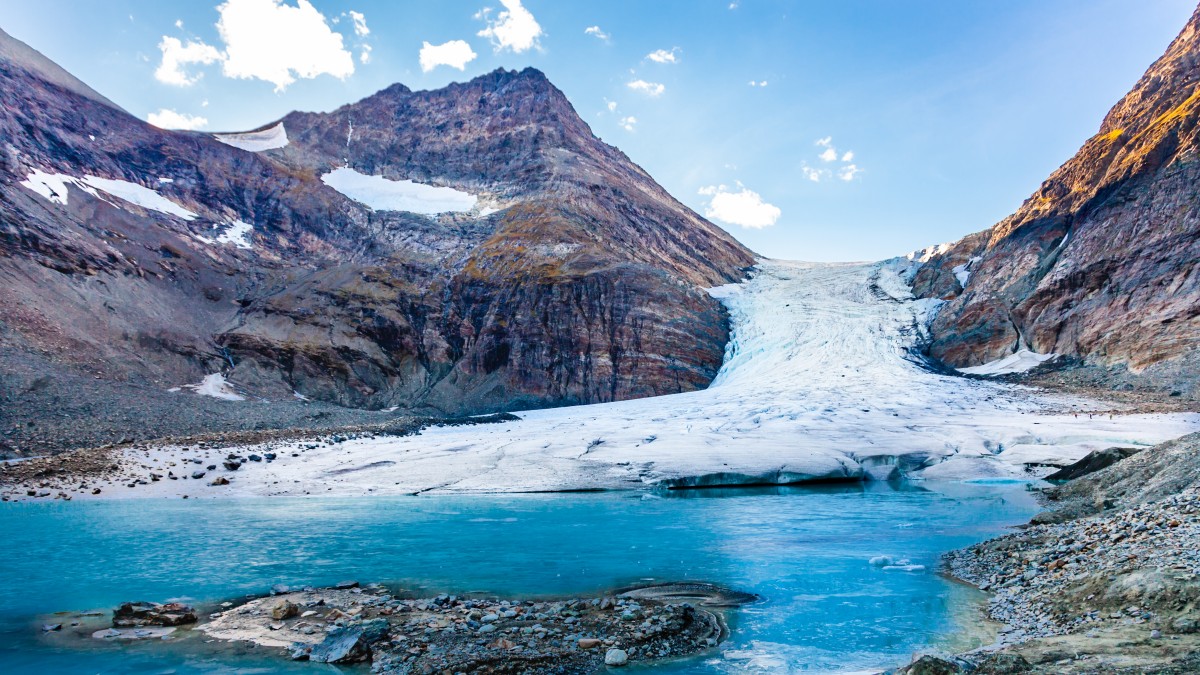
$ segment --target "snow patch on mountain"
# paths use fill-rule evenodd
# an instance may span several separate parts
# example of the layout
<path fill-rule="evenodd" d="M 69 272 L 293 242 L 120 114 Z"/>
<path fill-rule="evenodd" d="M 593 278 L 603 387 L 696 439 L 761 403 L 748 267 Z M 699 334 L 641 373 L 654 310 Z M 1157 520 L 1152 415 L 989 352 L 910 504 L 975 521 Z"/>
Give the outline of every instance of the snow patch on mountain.
<path fill-rule="evenodd" d="M 147 209 L 189 220 L 196 218 L 197 214 L 166 198 L 154 190 L 132 182 L 116 179 L 109 179 L 92 176 L 75 177 L 67 174 L 53 174 L 34 168 L 26 179 L 19 184 L 42 196 L 51 202 L 64 205 L 68 204 L 68 186 L 73 186 L 80 190 L 115 206 L 120 206 L 101 196 L 101 192 L 129 203 Z"/>
<path fill-rule="evenodd" d="M 447 187 L 438 187 L 419 183 L 409 180 L 392 180 L 379 176 L 368 176 L 346 166 L 322 175 L 322 181 L 345 196 L 375 210 L 390 211 L 402 211 L 430 215 L 452 212 L 468 212 L 476 208 L 477 196 Z"/>
<path fill-rule="evenodd" d="M 1027 349 L 1021 349 L 1014 353 L 996 360 L 977 366 L 957 369 L 960 373 L 985 376 L 992 376 L 1021 373 L 1029 370 L 1056 357 L 1057 353 L 1039 354 Z"/>
<path fill-rule="evenodd" d="M 181 389 L 188 389 L 199 395 L 230 401 L 245 401 L 245 397 L 236 393 L 226 380 L 223 374 L 219 373 L 208 374 L 199 384 L 184 385 L 180 388 L 174 388 L 168 391 L 177 391 Z"/>
<path fill-rule="evenodd" d="M 253 248 L 251 238 L 253 231 L 252 225 L 240 220 L 234 220 L 223 225 L 225 229 L 214 238 L 196 234 L 196 238 L 205 243 L 213 245 L 222 244 L 232 244 L 238 248 L 248 250 Z M 214 225 L 215 229 L 222 226 Z"/>
<path fill-rule="evenodd" d="M 286 147 L 289 143 L 285 127 L 282 122 L 263 130 L 251 132 L 212 134 L 215 139 L 225 144 L 252 152 L 259 152 Z"/>

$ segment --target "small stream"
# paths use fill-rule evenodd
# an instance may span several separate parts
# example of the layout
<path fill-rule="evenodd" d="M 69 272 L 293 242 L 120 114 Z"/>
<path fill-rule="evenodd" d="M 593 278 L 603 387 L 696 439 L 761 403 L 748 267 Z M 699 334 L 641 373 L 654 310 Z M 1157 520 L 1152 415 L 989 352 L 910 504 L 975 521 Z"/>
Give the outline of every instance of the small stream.
<path fill-rule="evenodd" d="M 197 637 L 120 645 L 81 637 L 82 629 L 43 634 L 40 628 L 56 611 L 109 610 L 121 601 L 181 599 L 203 606 L 242 595 L 265 593 L 273 583 L 323 585 L 347 579 L 393 583 L 420 595 L 442 592 L 520 597 L 584 595 L 648 580 L 704 580 L 759 594 L 765 599 L 733 614 L 731 639 L 711 653 L 638 671 L 660 673 L 825 673 L 861 671 L 903 663 L 913 652 L 931 645 L 972 646 L 961 625 L 972 622 L 981 594 L 936 574 L 939 554 L 1002 532 L 1036 512 L 1036 504 L 1022 484 L 903 483 L 847 486 L 581 494 L 349 498 L 284 498 L 229 500 L 140 500 L 2 504 L 0 514 L 5 549 L 0 578 L 0 673 L 337 673 L 332 667 L 289 662 L 263 650 L 207 644 Z M 883 570 L 867 562 L 876 555 L 906 558 L 924 571 Z"/>

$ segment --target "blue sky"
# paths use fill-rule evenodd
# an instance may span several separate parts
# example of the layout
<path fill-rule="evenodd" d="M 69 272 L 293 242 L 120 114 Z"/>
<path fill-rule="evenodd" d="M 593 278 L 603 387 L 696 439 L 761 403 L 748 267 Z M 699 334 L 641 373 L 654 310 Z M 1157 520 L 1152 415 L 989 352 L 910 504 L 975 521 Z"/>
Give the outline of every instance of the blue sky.
<path fill-rule="evenodd" d="M 415 89 L 435 88 L 499 68 L 539 67 L 564 92 L 598 136 L 619 147 L 687 205 L 707 214 L 757 252 L 773 257 L 813 260 L 878 259 L 959 237 L 990 225 L 1010 213 L 1097 128 L 1104 114 L 1176 36 L 1195 7 L 1192 0 L 907 0 L 841 0 L 794 2 L 763 0 L 608 0 L 592 3 L 557 0 L 196 0 L 168 3 L 146 0 L 11 0 L 0 5 L 0 27 L 38 49 L 135 115 L 206 121 L 203 130 L 241 130 L 259 126 L 294 110 L 330 110 L 400 81 Z"/>

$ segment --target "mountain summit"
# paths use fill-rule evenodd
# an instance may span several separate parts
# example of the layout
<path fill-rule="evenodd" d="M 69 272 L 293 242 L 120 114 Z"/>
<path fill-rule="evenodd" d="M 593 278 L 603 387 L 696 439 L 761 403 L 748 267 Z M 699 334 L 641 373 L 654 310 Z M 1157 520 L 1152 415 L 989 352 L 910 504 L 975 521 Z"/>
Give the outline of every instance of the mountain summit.
<path fill-rule="evenodd" d="M 1074 377 L 1100 385 L 1197 392 L 1200 356 L 1200 156 L 1200 8 L 1166 51 L 1106 116 L 1099 130 L 1071 159 L 1054 172 L 1015 213 L 988 230 L 964 238 L 917 273 L 916 291 L 922 295 L 950 299 L 933 324 L 932 355 L 956 367 L 976 365 L 1022 349 L 1066 355 L 1075 359 Z"/>
<path fill-rule="evenodd" d="M 0 394 L 10 410 L 51 405 L 83 415 L 104 415 L 132 398 L 150 406 L 115 426 L 137 428 L 138 416 L 165 415 L 198 401 L 189 388 L 222 396 L 287 401 L 303 398 L 369 409 L 398 407 L 452 414 L 616 400 L 706 387 L 721 365 L 728 330 L 724 309 L 704 289 L 737 280 L 754 257 L 734 239 L 674 199 L 621 152 L 597 139 L 558 89 L 536 70 L 494 72 L 441 90 L 414 92 L 399 84 L 327 114 L 295 112 L 254 132 L 231 134 L 162 131 L 132 117 L 33 50 L 5 35 L 0 43 L 0 264 Z"/>

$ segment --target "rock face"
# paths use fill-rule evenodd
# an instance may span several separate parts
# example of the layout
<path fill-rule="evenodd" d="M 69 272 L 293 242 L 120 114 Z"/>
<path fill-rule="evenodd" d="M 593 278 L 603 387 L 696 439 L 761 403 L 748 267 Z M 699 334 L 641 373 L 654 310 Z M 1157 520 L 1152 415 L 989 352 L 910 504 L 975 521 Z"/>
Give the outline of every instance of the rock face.
<path fill-rule="evenodd" d="M 95 416 L 96 410 L 73 399 L 85 381 L 94 399 L 157 395 L 222 373 L 220 394 L 292 401 L 294 395 L 368 410 L 402 406 L 452 414 L 616 400 L 706 387 L 721 363 L 728 330 L 723 309 L 702 289 L 736 280 L 753 261 L 751 252 L 677 201 L 623 154 L 595 138 L 562 93 L 535 70 L 499 71 L 436 91 L 413 92 L 399 84 L 328 114 L 292 113 L 281 120 L 289 144 L 259 152 L 233 147 L 206 133 L 161 131 L 133 118 L 20 42 L 0 32 L 0 275 L 0 398 L 9 410 L 53 406 Z M 326 185 L 321 179 L 338 168 L 457 190 L 479 199 L 474 210 L 434 215 L 371 208 Z"/>
<path fill-rule="evenodd" d="M 1197 152 L 1200 115 L 1200 15 L 1199 11 L 1162 56 L 1105 118 L 1098 132 L 1011 216 L 986 231 L 964 238 L 924 267 L 916 276 L 915 291 L 922 296 L 949 299 L 934 323 L 930 355 L 960 368 L 991 361 L 1023 348 L 1072 356 L 1113 379 L 1198 397 L 1196 372 L 1200 372 L 1200 200 L 1196 187 L 1200 174 Z"/>

